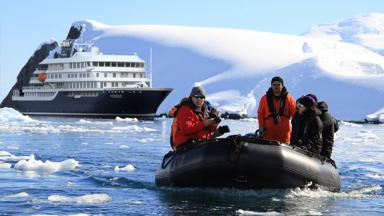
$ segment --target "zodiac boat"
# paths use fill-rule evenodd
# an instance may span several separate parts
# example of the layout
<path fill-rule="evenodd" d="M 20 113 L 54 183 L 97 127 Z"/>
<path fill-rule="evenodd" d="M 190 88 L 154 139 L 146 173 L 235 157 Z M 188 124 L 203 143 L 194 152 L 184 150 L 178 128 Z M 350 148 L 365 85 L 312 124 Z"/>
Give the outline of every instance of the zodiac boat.
<path fill-rule="evenodd" d="M 250 136 L 233 135 L 226 138 L 207 140 L 197 140 L 181 146 L 174 152 L 170 152 L 164 156 L 161 166 L 156 173 L 156 185 L 161 186 L 194 187 L 207 187 L 251 189 L 274 188 L 290 188 L 310 186 L 319 186 L 327 190 L 338 192 L 341 186 L 340 177 L 334 162 L 313 154 L 303 149 L 273 141 L 268 141 Z"/>

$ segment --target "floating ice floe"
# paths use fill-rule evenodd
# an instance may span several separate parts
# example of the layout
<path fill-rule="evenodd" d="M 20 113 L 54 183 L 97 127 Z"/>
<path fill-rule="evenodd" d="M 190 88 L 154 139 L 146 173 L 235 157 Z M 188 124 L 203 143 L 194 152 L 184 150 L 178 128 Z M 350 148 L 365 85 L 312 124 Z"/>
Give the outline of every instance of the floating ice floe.
<path fill-rule="evenodd" d="M 128 166 L 122 167 L 121 168 L 117 166 L 116 165 L 114 169 L 116 172 L 121 171 L 131 172 L 135 170 L 135 167 L 131 164 L 126 165 Z"/>
<path fill-rule="evenodd" d="M 5 107 L 4 108 L 0 108 L 0 123 L 15 123 L 20 122 L 24 123 L 39 122 L 33 119 L 28 116 L 26 116 L 15 110 L 11 108 Z"/>
<path fill-rule="evenodd" d="M 362 125 L 361 124 L 351 123 L 353 122 L 340 121 L 339 125 L 340 124 L 341 125 L 355 127 L 362 127 Z"/>
<path fill-rule="evenodd" d="M 129 117 L 125 118 L 122 118 L 117 116 L 115 119 L 116 121 L 125 122 L 138 122 L 138 119 L 136 118 L 127 118 Z"/>
<path fill-rule="evenodd" d="M 156 139 L 150 138 L 146 138 L 142 139 L 137 139 L 138 142 L 143 143 L 149 143 L 154 141 Z"/>
<path fill-rule="evenodd" d="M 13 155 L 10 153 L 6 151 L 0 151 L 0 162 L 14 162 L 22 160 L 26 160 L 30 159 L 30 156 L 17 156 Z"/>
<path fill-rule="evenodd" d="M 0 169 L 7 169 L 11 168 L 12 164 L 6 163 L 0 163 Z"/>
<path fill-rule="evenodd" d="M 79 164 L 79 162 L 73 159 L 69 159 L 61 162 L 52 162 L 48 160 L 44 162 L 35 159 L 34 155 L 31 155 L 29 159 L 27 160 L 22 160 L 16 163 L 14 167 L 19 170 L 24 171 L 31 171 L 39 173 L 47 174 L 56 172 L 61 171 L 66 171 L 75 169 Z"/>
<path fill-rule="evenodd" d="M 248 215 L 265 215 L 269 216 L 278 215 L 284 215 L 281 213 L 273 211 L 267 212 L 259 212 L 244 210 L 240 209 L 236 211 L 236 213 L 243 216 Z"/>
<path fill-rule="evenodd" d="M 76 196 L 72 197 L 68 196 L 56 195 L 52 195 L 48 197 L 48 200 L 52 202 L 67 202 L 84 203 L 88 204 L 97 203 L 102 203 L 107 202 L 112 200 L 112 199 L 109 195 L 105 194 L 88 194 L 90 195 Z"/>
<path fill-rule="evenodd" d="M 384 123 L 384 108 L 382 108 L 382 109 L 372 114 L 367 115 L 365 119 L 370 122 L 375 122 Z"/>
<path fill-rule="evenodd" d="M 22 198 L 29 197 L 29 194 L 25 192 L 19 192 L 21 193 L 13 194 L 6 196 L 6 198 Z"/>
<path fill-rule="evenodd" d="M 82 119 L 80 119 L 79 122 L 81 124 L 90 124 L 105 125 L 113 125 L 113 123 L 109 121 L 93 121 Z"/>
<path fill-rule="evenodd" d="M 132 126 L 118 127 L 113 127 L 112 130 L 121 132 L 125 131 L 134 132 L 147 132 L 156 131 L 156 129 L 145 127 L 140 127 L 136 125 L 130 125 Z"/>

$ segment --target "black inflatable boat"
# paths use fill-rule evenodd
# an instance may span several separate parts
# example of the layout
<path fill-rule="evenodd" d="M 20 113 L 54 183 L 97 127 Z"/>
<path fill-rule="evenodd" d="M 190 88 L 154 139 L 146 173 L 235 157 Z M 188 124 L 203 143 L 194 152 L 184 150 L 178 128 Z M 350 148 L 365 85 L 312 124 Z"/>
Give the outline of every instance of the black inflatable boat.
<path fill-rule="evenodd" d="M 196 141 L 183 145 L 175 152 L 170 152 L 164 156 L 161 167 L 156 171 L 156 185 L 161 186 L 196 187 L 222 187 L 249 189 L 274 188 L 289 188 L 311 186 L 315 186 L 319 185 L 328 190 L 338 192 L 341 186 L 340 177 L 335 164 L 300 148 L 294 147 L 276 142 L 263 140 L 254 137 L 244 136 L 232 136 L 225 138 L 201 141 Z"/>

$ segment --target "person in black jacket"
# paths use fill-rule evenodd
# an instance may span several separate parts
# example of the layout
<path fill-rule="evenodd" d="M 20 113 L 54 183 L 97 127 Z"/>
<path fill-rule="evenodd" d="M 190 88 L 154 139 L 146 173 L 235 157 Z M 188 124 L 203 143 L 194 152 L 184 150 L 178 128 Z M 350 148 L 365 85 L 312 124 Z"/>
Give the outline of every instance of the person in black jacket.
<path fill-rule="evenodd" d="M 322 137 L 323 142 L 321 150 L 320 155 L 326 157 L 330 159 L 331 157 L 334 141 L 334 133 L 338 131 L 339 126 L 337 121 L 328 111 L 328 106 L 326 102 L 323 101 L 318 103 L 318 107 L 321 111 L 322 114 L 320 116 L 321 119 L 323 124 Z"/>
<path fill-rule="evenodd" d="M 319 115 L 321 115 L 321 111 L 317 107 L 316 101 L 312 97 L 307 95 L 303 97 L 298 100 L 297 105 L 298 115 L 295 120 L 292 121 L 292 135 L 291 144 L 297 146 L 304 148 L 316 154 L 320 155 L 322 147 L 322 131 L 323 125 Z"/>

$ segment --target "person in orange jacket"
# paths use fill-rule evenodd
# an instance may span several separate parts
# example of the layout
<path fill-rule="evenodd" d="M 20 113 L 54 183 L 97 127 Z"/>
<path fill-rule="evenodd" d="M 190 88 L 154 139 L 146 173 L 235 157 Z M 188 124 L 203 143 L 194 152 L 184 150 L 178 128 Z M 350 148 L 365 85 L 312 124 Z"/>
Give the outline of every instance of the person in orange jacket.
<path fill-rule="evenodd" d="M 290 142 L 291 131 L 290 120 L 294 115 L 296 111 L 296 105 L 295 101 L 292 96 L 288 95 L 288 91 L 284 85 L 284 82 L 282 78 L 277 76 L 272 78 L 271 82 L 271 86 L 263 97 L 261 98 L 258 109 L 259 136 L 267 140 L 274 140 L 283 143 L 289 144 Z"/>
<path fill-rule="evenodd" d="M 174 121 L 172 125 L 171 138 L 171 147 L 175 150 L 182 144 L 188 141 L 198 139 L 209 139 L 220 135 L 222 135 L 215 131 L 220 120 L 218 113 L 214 108 L 210 109 L 205 99 L 205 93 L 203 87 L 197 86 L 192 89 L 189 97 L 182 100 L 179 105 L 175 106 L 170 112 L 170 116 L 174 117 Z"/>

